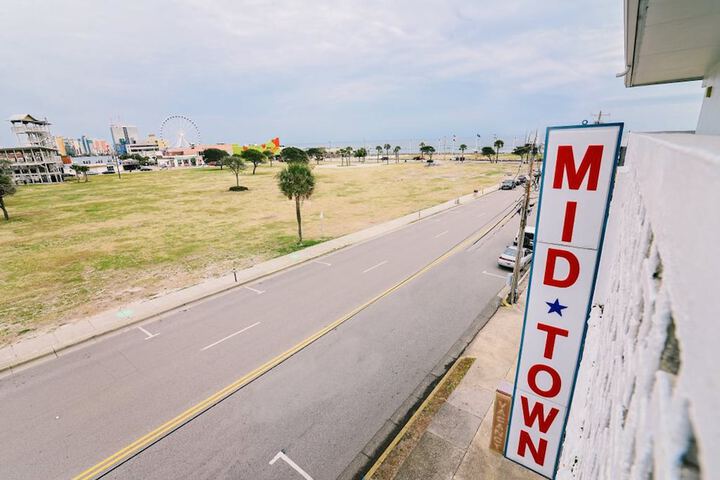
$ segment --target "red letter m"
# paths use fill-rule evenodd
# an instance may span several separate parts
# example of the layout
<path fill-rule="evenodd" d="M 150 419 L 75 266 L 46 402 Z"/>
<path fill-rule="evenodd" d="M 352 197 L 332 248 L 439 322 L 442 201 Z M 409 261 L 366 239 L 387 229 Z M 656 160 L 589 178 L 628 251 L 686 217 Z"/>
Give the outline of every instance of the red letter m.
<path fill-rule="evenodd" d="M 578 190 L 589 170 L 589 177 L 587 183 L 587 190 L 592 191 L 597 190 L 598 179 L 599 175 L 603 149 L 603 145 L 589 145 L 578 168 L 576 168 L 572 146 L 566 145 L 558 146 L 557 160 L 553 184 L 553 188 L 558 189 L 563 188 L 563 172 L 567 173 L 568 185 L 571 190 Z"/>

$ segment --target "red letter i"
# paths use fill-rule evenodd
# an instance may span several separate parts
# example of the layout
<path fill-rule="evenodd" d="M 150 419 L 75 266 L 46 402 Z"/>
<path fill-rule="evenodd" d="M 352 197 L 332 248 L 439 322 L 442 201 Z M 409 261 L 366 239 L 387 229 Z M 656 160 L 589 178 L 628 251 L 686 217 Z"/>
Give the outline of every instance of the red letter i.
<path fill-rule="evenodd" d="M 572 201 L 568 201 L 566 204 L 565 216 L 564 218 L 562 236 L 562 241 L 567 242 L 572 242 L 573 231 L 575 220 L 577 202 Z"/>

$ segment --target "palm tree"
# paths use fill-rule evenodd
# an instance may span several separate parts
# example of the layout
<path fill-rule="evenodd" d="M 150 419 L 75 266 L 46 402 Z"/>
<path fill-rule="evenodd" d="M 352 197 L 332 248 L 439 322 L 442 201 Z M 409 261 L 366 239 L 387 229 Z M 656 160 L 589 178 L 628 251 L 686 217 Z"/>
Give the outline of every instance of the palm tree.
<path fill-rule="evenodd" d="M 399 146 L 395 146 L 393 150 L 396 159 L 396 163 L 399 163 L 399 153 L 401 149 L 401 147 Z"/>
<path fill-rule="evenodd" d="M 460 153 L 461 151 L 461 155 L 460 159 L 462 163 L 464 160 L 464 153 L 467 148 L 468 148 L 466 144 L 461 144 L 459 147 Z"/>
<path fill-rule="evenodd" d="M 426 146 L 424 142 L 420 142 L 419 147 L 421 155 L 421 157 L 425 158 L 424 157 L 424 153 L 423 148 Z"/>
<path fill-rule="evenodd" d="M 389 163 L 389 155 L 390 149 L 393 147 L 389 144 L 387 142 L 384 146 L 384 151 L 385 149 L 387 159 L 386 162 Z"/>
<path fill-rule="evenodd" d="M 291 162 L 287 167 L 277 174 L 278 185 L 282 193 L 290 200 L 295 200 L 296 218 L 298 226 L 298 243 L 302 244 L 302 232 L 301 205 L 303 200 L 310 198 L 314 191 L 316 180 L 310 168 L 306 163 L 296 162 Z"/>
<path fill-rule="evenodd" d="M 494 143 L 495 149 L 496 159 L 496 163 L 500 162 L 499 161 L 499 156 L 500 150 L 504 145 L 504 141 L 500 139 L 496 139 Z"/>
<path fill-rule="evenodd" d="M 359 159 L 363 164 L 365 160 L 364 160 L 367 155 L 367 151 L 368 150 L 363 147 L 357 149 L 353 151 L 353 155 Z"/>
<path fill-rule="evenodd" d="M 380 156 L 383 150 L 383 147 L 378 145 L 378 146 L 375 147 L 377 153 L 376 162 L 379 163 Z"/>

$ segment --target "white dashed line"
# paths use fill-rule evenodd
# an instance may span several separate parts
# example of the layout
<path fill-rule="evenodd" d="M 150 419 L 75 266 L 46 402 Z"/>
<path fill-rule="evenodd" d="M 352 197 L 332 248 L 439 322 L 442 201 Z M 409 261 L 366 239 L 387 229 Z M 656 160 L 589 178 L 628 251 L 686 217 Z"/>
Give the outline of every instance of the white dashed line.
<path fill-rule="evenodd" d="M 313 260 L 313 263 L 316 263 L 327 266 L 331 266 L 332 264 L 330 263 L 318 260 Z"/>
<path fill-rule="evenodd" d="M 436 235 L 434 238 L 438 238 L 448 233 L 449 231 L 447 230 L 445 231 L 444 231 Z"/>
<path fill-rule="evenodd" d="M 265 291 L 262 291 L 248 286 L 244 286 L 244 288 L 254 292 L 255 293 L 259 295 L 265 293 Z"/>
<path fill-rule="evenodd" d="M 367 269 L 362 272 L 364 274 L 369 272 L 389 262 L 386 260 L 385 260 Z"/>
<path fill-rule="evenodd" d="M 484 274 L 505 280 L 507 279 L 507 275 L 501 275 L 493 273 L 491 273 L 486 271 L 481 272 Z"/>
<path fill-rule="evenodd" d="M 262 322 L 257 322 L 253 324 L 238 331 L 219 340 L 207 346 L 202 348 L 201 351 L 204 351 L 217 345 L 231 338 L 252 328 L 260 324 Z"/>

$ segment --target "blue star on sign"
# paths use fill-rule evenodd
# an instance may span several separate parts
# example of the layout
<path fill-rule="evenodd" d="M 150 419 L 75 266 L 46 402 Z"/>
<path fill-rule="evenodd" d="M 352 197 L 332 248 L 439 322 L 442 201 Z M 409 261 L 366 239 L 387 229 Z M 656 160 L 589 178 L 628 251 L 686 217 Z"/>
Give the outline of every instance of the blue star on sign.
<path fill-rule="evenodd" d="M 566 308 L 567 308 L 567 306 L 561 305 L 558 298 L 553 302 L 545 302 L 549 307 L 549 309 L 548 314 L 555 313 L 562 317 L 562 310 Z"/>

